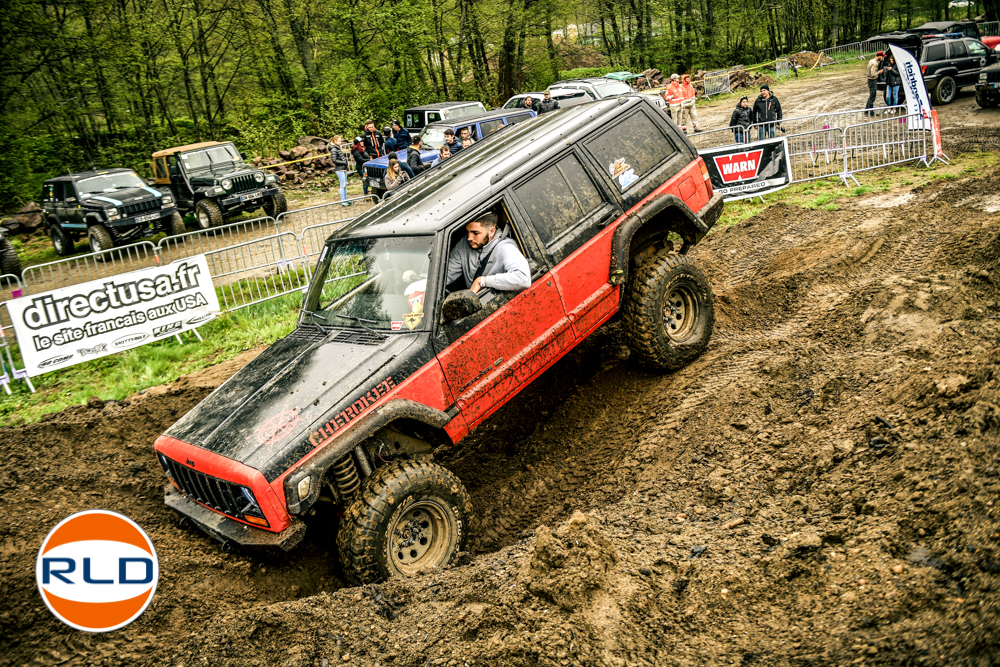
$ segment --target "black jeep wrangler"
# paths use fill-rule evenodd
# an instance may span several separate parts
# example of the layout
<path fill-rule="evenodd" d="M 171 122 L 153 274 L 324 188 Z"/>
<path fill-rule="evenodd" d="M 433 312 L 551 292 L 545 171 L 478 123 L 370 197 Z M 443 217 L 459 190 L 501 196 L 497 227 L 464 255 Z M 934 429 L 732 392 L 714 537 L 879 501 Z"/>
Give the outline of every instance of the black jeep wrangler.
<path fill-rule="evenodd" d="M 185 232 L 183 221 L 175 206 L 172 195 L 150 187 L 132 170 L 121 168 L 78 173 L 47 180 L 43 183 L 42 201 L 47 229 L 57 255 L 66 256 L 73 253 L 75 242 L 85 234 L 94 253 L 152 237 L 159 230 L 171 236 Z"/>
<path fill-rule="evenodd" d="M 200 228 L 205 229 L 222 225 L 226 220 L 242 213 L 262 209 L 267 216 L 274 217 L 287 211 L 287 201 L 277 182 L 277 177 L 245 164 L 245 156 L 230 142 L 206 142 L 162 150 L 152 154 L 155 182 L 158 187 L 171 189 L 180 212 L 194 215 Z"/>
<path fill-rule="evenodd" d="M 975 84 L 976 100 L 979 106 L 983 108 L 995 107 L 1000 105 L 1000 63 L 995 63 L 980 71 L 979 78 Z"/>
<path fill-rule="evenodd" d="M 155 441 L 155 451 L 168 479 L 166 503 L 210 535 L 228 544 L 292 549 L 303 537 L 307 518 L 320 503 L 343 511 L 336 537 L 342 566 L 351 581 L 363 583 L 449 564 L 465 546 L 472 509 L 468 492 L 454 474 L 431 460 L 435 447 L 458 442 L 597 329 L 619 313 L 636 361 L 654 371 L 683 368 L 706 349 L 714 323 L 713 291 L 705 275 L 685 253 L 705 236 L 721 214 L 722 194 L 713 194 L 706 165 L 688 139 L 647 98 L 632 95 L 550 112 L 484 138 L 487 150 L 462 151 L 392 198 L 331 235 L 320 253 L 297 327 L 232 377 Z M 502 272 L 488 268 L 505 256 Z"/>

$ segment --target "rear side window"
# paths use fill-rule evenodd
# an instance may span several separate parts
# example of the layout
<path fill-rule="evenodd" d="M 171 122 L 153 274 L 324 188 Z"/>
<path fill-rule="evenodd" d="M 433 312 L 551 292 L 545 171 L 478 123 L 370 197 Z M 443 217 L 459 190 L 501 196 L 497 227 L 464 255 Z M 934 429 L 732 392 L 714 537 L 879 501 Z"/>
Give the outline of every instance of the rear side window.
<path fill-rule="evenodd" d="M 570 154 L 515 188 L 515 193 L 534 225 L 542 241 L 548 244 L 601 204 L 603 200 L 598 190 L 576 156 Z"/>
<path fill-rule="evenodd" d="M 950 44 L 951 58 L 967 57 L 968 53 L 965 43 L 962 41 L 955 41 Z"/>
<path fill-rule="evenodd" d="M 404 127 L 420 128 L 424 126 L 423 119 L 423 112 L 406 112 L 404 121 L 405 119 Z"/>
<path fill-rule="evenodd" d="M 942 44 L 933 44 L 925 48 L 924 62 L 933 62 L 947 59 L 946 58 L 945 44 L 941 43 Z"/>
<path fill-rule="evenodd" d="M 483 121 L 480 125 L 481 132 L 483 137 L 486 137 L 498 128 L 504 126 L 504 123 L 502 119 Z"/>
<path fill-rule="evenodd" d="M 654 122 L 640 110 L 608 128 L 601 134 L 585 143 L 587 147 L 600 166 L 617 182 L 621 192 L 663 163 L 678 151 L 674 145 Z"/>
<path fill-rule="evenodd" d="M 529 119 L 532 117 L 530 113 L 522 114 L 508 116 L 506 119 L 508 124 L 515 124 L 522 121 Z"/>

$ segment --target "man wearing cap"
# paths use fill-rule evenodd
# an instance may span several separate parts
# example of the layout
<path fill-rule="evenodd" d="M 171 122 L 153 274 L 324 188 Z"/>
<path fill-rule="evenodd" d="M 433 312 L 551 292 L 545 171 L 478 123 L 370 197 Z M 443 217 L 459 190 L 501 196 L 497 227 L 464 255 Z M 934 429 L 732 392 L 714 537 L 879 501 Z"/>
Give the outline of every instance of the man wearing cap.
<path fill-rule="evenodd" d="M 680 76 L 675 73 L 670 75 L 670 81 L 666 88 L 664 99 L 668 105 L 668 113 L 679 123 L 681 119 L 680 116 L 680 111 L 683 95 L 680 86 Z M 682 125 L 682 130 L 685 129 Z"/>
<path fill-rule="evenodd" d="M 760 94 L 754 103 L 752 117 L 753 123 L 758 126 L 758 139 L 774 138 L 776 126 L 780 126 L 782 115 L 781 105 L 777 98 L 771 94 L 768 83 L 760 86 Z"/>
<path fill-rule="evenodd" d="M 547 89 L 544 92 L 544 99 L 539 103 L 537 113 L 540 115 L 552 111 L 560 109 L 558 101 L 551 98 L 551 91 Z"/>
<path fill-rule="evenodd" d="M 875 111 L 867 111 L 873 109 L 877 93 L 877 82 L 880 75 L 883 71 L 881 64 L 885 55 L 883 51 L 879 51 L 872 60 L 869 61 L 867 67 L 867 79 L 869 91 L 869 97 L 865 109 L 865 115 L 875 115 Z"/>
<path fill-rule="evenodd" d="M 402 127 L 398 119 L 393 119 L 391 128 L 393 137 L 396 143 L 396 149 L 399 150 L 407 148 L 412 144 L 412 139 L 410 133 L 406 129 Z"/>

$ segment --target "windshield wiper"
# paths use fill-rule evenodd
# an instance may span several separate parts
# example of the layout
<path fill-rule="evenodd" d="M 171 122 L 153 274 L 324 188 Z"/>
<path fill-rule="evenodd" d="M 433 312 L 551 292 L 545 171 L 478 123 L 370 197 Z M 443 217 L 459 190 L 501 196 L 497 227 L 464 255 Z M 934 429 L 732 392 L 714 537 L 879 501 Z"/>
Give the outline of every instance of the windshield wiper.
<path fill-rule="evenodd" d="M 365 322 L 372 324 L 377 324 L 377 321 L 358 317 L 345 315 L 334 313 L 335 316 L 345 319 L 356 321 L 362 328 L 371 333 L 384 339 L 389 338 L 385 334 L 365 326 Z"/>
<path fill-rule="evenodd" d="M 302 309 L 302 314 L 312 316 L 314 317 L 306 317 L 302 318 L 302 319 L 318 329 L 323 330 L 323 327 L 314 320 L 314 318 L 321 318 L 325 321 L 327 321 L 325 317 L 320 316 L 319 314 L 315 312 Z"/>

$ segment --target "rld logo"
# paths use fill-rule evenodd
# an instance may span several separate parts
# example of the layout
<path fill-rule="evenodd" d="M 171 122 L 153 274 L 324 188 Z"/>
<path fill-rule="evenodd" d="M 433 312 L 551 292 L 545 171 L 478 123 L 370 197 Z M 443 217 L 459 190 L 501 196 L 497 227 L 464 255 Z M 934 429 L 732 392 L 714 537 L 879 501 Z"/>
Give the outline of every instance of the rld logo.
<path fill-rule="evenodd" d="M 748 152 L 714 157 L 718 171 L 722 176 L 724 183 L 728 183 L 755 178 L 759 171 L 762 149 Z"/>
<path fill-rule="evenodd" d="M 106 632 L 124 627 L 140 616 L 151 602 L 158 582 L 158 560 L 150 538 L 136 523 L 117 513 L 101 510 L 90 510 L 75 514 L 63 520 L 46 537 L 39 552 L 36 564 L 36 578 L 41 595 L 51 612 L 62 621 L 73 628 L 89 632 Z"/>

